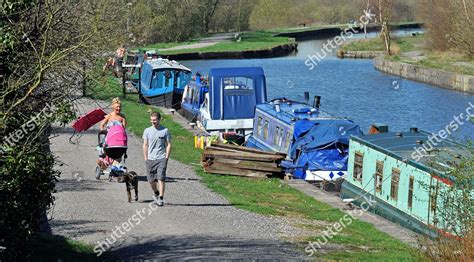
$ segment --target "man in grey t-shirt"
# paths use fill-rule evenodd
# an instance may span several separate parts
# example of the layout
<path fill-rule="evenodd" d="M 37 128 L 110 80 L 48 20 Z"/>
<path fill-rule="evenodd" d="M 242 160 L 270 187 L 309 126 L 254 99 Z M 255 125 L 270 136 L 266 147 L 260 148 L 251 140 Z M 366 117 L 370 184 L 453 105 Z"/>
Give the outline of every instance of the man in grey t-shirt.
<path fill-rule="evenodd" d="M 150 117 L 150 121 L 152 126 L 145 129 L 143 135 L 143 152 L 146 165 L 147 178 L 154 193 L 153 198 L 158 206 L 163 206 L 164 202 L 163 198 L 164 196 L 167 163 L 170 155 L 171 147 L 171 137 L 168 131 L 168 129 L 160 125 L 161 115 L 157 112 L 153 112 Z M 157 181 L 158 183 L 158 190 L 157 187 Z"/>

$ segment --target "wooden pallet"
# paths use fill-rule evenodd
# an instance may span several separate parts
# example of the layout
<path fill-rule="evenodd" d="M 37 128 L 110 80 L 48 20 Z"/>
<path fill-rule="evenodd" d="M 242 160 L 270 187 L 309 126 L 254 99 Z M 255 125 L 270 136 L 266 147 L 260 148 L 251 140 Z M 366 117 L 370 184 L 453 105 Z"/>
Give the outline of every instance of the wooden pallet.
<path fill-rule="evenodd" d="M 258 150 L 242 146 L 237 146 L 228 144 L 216 143 L 212 143 L 211 146 L 206 148 L 203 153 L 201 160 L 201 164 L 206 173 L 220 174 L 238 176 L 264 178 L 276 174 L 281 174 L 282 170 L 279 164 L 285 158 L 284 154 Z"/>

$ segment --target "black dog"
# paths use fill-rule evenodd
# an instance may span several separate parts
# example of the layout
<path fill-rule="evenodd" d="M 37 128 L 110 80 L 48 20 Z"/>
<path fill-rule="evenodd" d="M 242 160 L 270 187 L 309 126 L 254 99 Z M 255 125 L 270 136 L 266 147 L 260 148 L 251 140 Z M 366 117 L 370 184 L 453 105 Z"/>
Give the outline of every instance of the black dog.
<path fill-rule="evenodd" d="M 138 176 L 136 172 L 130 171 L 132 172 L 127 172 L 123 175 L 119 177 L 118 178 L 118 182 L 123 183 L 125 183 L 127 192 L 128 200 L 129 203 L 131 203 L 131 190 L 134 189 L 135 193 L 135 201 L 138 201 Z"/>

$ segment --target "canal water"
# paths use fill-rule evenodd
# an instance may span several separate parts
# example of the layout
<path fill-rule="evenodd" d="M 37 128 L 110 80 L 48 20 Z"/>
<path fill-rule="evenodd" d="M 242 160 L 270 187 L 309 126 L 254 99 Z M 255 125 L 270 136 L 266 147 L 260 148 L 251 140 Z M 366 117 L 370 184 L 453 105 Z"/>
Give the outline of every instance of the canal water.
<path fill-rule="evenodd" d="M 360 125 L 363 131 L 367 132 L 370 125 L 375 122 L 388 124 L 391 131 L 405 131 L 412 127 L 416 127 L 430 132 L 437 133 L 455 120 L 455 115 L 462 124 L 454 135 L 456 139 L 474 139 L 474 118 L 471 123 L 466 116 L 466 110 L 472 103 L 473 107 L 471 111 L 474 116 L 474 95 L 454 91 L 385 74 L 375 69 L 371 60 L 367 59 L 339 59 L 334 56 L 334 51 L 329 54 L 310 70 L 308 57 L 316 54 L 329 39 L 299 41 L 298 52 L 287 57 L 263 59 L 229 60 L 210 60 L 180 61 L 195 72 L 207 73 L 210 68 L 227 67 L 262 66 L 266 74 L 268 98 L 286 97 L 293 100 L 304 101 L 304 92 L 309 91 L 312 98 L 315 94 L 322 96 L 322 109 L 340 117 L 347 117 Z M 397 35 L 410 34 L 413 31 L 396 31 Z M 353 35 L 358 38 L 364 35 Z"/>

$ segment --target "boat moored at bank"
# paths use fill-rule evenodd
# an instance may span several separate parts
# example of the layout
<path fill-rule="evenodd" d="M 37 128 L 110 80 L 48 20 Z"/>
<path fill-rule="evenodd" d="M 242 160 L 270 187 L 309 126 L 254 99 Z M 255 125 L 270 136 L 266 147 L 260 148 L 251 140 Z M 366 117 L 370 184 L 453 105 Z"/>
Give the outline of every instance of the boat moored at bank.
<path fill-rule="evenodd" d="M 349 120 L 336 117 L 319 109 L 319 98 L 315 99 L 315 103 L 313 107 L 306 104 L 289 100 L 284 98 L 280 98 L 256 106 L 253 134 L 249 138 L 246 145 L 250 147 L 287 154 L 287 160 L 282 163 L 286 173 L 291 173 L 293 177 L 311 181 L 333 181 L 344 178 L 347 172 L 347 166 L 349 137 L 353 135 L 360 135 L 361 131 L 358 125 Z"/>
<path fill-rule="evenodd" d="M 215 68 L 210 70 L 207 81 L 203 80 L 198 76 L 186 86 L 181 104 L 182 112 L 187 119 L 198 124 L 203 129 L 208 132 L 232 132 L 242 136 L 248 135 L 252 131 L 256 105 L 266 102 L 267 98 L 266 89 L 266 81 L 264 72 L 261 67 L 241 67 L 237 68 Z"/>
<path fill-rule="evenodd" d="M 148 104 L 170 108 L 179 108 L 185 86 L 191 78 L 191 70 L 185 66 L 176 61 L 160 58 L 147 60 L 142 64 L 139 89 L 143 101 Z"/>

